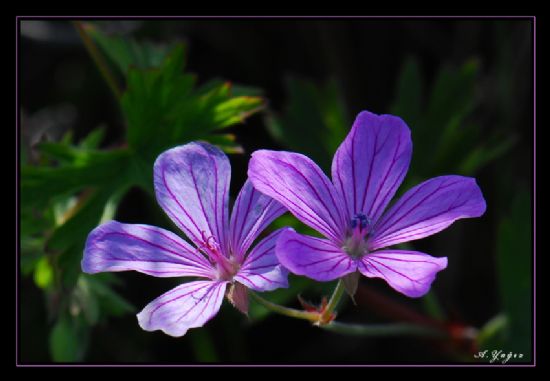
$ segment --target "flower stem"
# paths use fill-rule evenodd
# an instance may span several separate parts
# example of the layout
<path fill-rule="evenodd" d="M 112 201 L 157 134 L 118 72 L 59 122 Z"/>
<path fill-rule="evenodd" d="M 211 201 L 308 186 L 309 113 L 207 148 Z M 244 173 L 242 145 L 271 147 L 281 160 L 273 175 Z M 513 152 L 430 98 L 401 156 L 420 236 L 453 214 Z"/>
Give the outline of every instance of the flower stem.
<path fill-rule="evenodd" d="M 415 336 L 439 338 L 444 338 L 448 336 L 445 331 L 427 326 L 404 323 L 376 324 L 366 325 L 345 323 L 333 321 L 320 327 L 329 331 L 344 334 L 358 336 Z"/>
<path fill-rule="evenodd" d="M 336 288 L 335 288 L 331 297 L 327 305 L 319 319 L 320 325 L 325 325 L 332 320 L 332 316 L 333 312 L 337 306 L 345 290 L 344 282 L 340 279 L 337 284 Z"/>
<path fill-rule="evenodd" d="M 268 309 L 274 312 L 291 317 L 301 319 L 308 320 L 312 322 L 317 322 L 319 318 L 319 314 L 315 312 L 311 312 L 299 310 L 282 306 L 271 302 L 261 297 L 256 293 L 250 290 L 249 293 L 257 302 L 261 304 Z"/>
<path fill-rule="evenodd" d="M 102 55 L 96 45 L 91 38 L 87 33 L 83 25 L 80 21 L 73 21 L 73 24 L 80 36 L 88 52 L 97 66 L 102 76 L 103 76 L 111 90 L 117 99 L 117 100 L 121 98 L 122 92 L 118 85 L 116 80 L 103 56 Z"/>

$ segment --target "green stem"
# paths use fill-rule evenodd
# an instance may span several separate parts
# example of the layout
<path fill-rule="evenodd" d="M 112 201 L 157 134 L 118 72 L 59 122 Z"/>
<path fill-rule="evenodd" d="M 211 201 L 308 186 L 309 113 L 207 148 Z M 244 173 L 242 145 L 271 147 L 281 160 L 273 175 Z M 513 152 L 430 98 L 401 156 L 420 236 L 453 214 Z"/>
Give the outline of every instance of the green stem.
<path fill-rule="evenodd" d="M 317 322 L 319 318 L 319 314 L 315 312 L 311 312 L 294 309 L 282 306 L 271 302 L 261 297 L 253 291 L 249 291 L 249 293 L 257 302 L 261 304 L 268 309 L 274 312 L 291 317 L 301 319 L 308 320 L 312 322 Z"/>
<path fill-rule="evenodd" d="M 337 306 L 345 290 L 344 282 L 341 278 L 338 282 L 336 287 L 320 319 L 320 322 L 327 322 L 331 321 L 331 316 L 333 312 Z"/>
<path fill-rule="evenodd" d="M 361 336 L 415 336 L 439 338 L 444 338 L 448 336 L 444 331 L 430 327 L 404 323 L 380 324 L 365 325 L 357 324 L 350 324 L 332 321 L 328 324 L 319 326 L 322 328 L 333 332 L 350 335 Z"/>
<path fill-rule="evenodd" d="M 80 21 L 72 21 L 83 42 L 85 47 L 97 66 L 102 76 L 103 76 L 111 90 L 117 99 L 117 100 L 121 98 L 122 94 L 121 90 L 118 86 L 114 76 L 109 68 L 107 63 L 102 55 L 96 45 L 87 33 L 83 25 Z"/>

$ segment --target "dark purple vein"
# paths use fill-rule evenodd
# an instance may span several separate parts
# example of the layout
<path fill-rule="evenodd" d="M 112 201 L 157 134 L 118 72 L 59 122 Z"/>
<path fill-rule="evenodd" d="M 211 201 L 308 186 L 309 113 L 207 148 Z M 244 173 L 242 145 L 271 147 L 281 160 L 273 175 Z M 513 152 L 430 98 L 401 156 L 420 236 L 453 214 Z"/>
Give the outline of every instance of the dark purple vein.
<path fill-rule="evenodd" d="M 408 276 L 388 266 L 381 262 L 377 261 L 376 260 L 372 258 L 368 258 L 367 261 L 372 261 L 380 265 L 397 274 L 405 278 L 414 283 L 420 283 L 419 281 Z"/>
<path fill-rule="evenodd" d="M 212 282 L 207 282 L 207 284 L 200 286 L 200 287 L 182 295 L 179 295 L 176 297 L 167 301 L 165 301 L 156 306 L 150 313 L 149 318 L 149 324 L 150 324 L 154 313 L 167 304 L 178 300 L 188 295 L 192 294 L 201 290 L 211 285 Z M 177 290 L 173 290 L 173 292 L 180 291 L 183 289 L 190 288 L 188 287 Z M 171 291 L 169 294 L 165 294 L 164 296 L 166 296 L 172 293 Z"/>
<path fill-rule="evenodd" d="M 417 230 L 416 228 L 410 231 L 404 231 L 408 228 L 423 222 L 431 220 L 431 219 L 439 217 L 448 213 L 453 209 L 461 208 L 463 206 L 469 201 L 467 199 L 459 205 L 452 205 L 445 210 L 428 217 L 423 217 L 405 226 L 396 228 L 397 222 L 403 219 L 403 216 L 391 226 L 395 227 L 393 230 L 385 231 L 378 236 L 384 238 L 389 237 L 393 235 L 398 235 L 411 232 Z M 423 202 L 425 200 L 421 200 L 419 204 Z M 457 200 L 455 199 L 453 203 Z M 418 228 L 419 229 L 423 228 Z"/>
<path fill-rule="evenodd" d="M 373 164 L 378 153 L 377 147 L 377 143 L 380 130 L 378 130 L 375 134 L 373 145 L 372 152 L 367 180 L 364 189 L 362 189 L 363 193 L 363 198 L 360 206 L 361 210 L 354 211 L 355 213 L 359 212 L 363 212 L 369 215 L 370 218 L 370 213 L 365 208 L 366 195 L 369 193 L 370 182 L 372 175 Z M 386 135 L 389 136 L 389 133 Z"/>
<path fill-rule="evenodd" d="M 286 196 L 275 189 L 270 183 L 262 182 L 265 186 L 269 188 L 280 197 L 284 199 L 296 209 L 309 217 L 307 218 L 301 217 L 305 219 L 310 221 L 308 222 L 313 225 L 318 229 L 322 229 L 324 233 L 332 238 L 337 242 L 337 238 L 332 231 L 329 225 L 323 220 L 319 216 L 311 214 Z M 290 193 L 299 200 L 305 205 L 307 205 L 301 198 L 289 189 L 287 189 Z"/>
<path fill-rule="evenodd" d="M 167 183 L 164 169 L 161 169 L 161 174 L 164 186 L 172 198 L 177 204 L 187 217 L 196 229 L 199 233 L 201 230 L 196 223 L 176 197 L 171 190 Z M 167 212 L 175 219 L 179 222 L 181 228 L 187 231 L 189 236 L 192 238 L 195 238 L 195 243 L 200 243 L 204 240 L 198 238 L 194 233 L 192 233 L 190 229 L 186 227 L 178 217 L 168 208 L 166 208 Z"/>
<path fill-rule="evenodd" d="M 332 223 L 328 223 L 331 228 L 337 233 L 339 229 L 337 228 L 339 227 L 337 222 L 342 219 L 339 214 L 337 209 L 334 210 L 340 218 L 336 219 L 333 214 L 333 208 L 337 208 L 336 204 L 332 196 L 327 184 L 323 181 L 321 181 L 329 195 L 330 195 L 333 202 L 332 208 L 330 209 L 325 202 L 324 197 L 321 197 L 317 191 L 316 187 L 314 187 L 306 176 L 299 170 L 293 165 L 284 161 L 279 159 L 273 158 L 274 161 L 278 162 L 284 166 L 288 167 L 304 179 L 308 186 L 315 194 L 316 198 L 320 201 L 322 205 L 328 213 Z M 306 165 L 323 180 L 325 180 L 317 173 L 315 168 L 311 164 L 306 162 Z"/>
<path fill-rule="evenodd" d="M 186 247 L 181 243 L 160 231 L 155 230 L 146 228 L 146 227 L 141 226 L 140 228 L 146 231 L 155 233 L 159 234 L 165 238 L 169 240 L 181 248 L 187 253 L 191 254 L 207 267 L 207 268 L 211 268 L 211 266 L 202 255 L 195 252 L 195 248 L 190 246 L 189 248 Z"/>
<path fill-rule="evenodd" d="M 383 205 L 388 195 L 392 192 L 393 188 L 397 182 L 400 178 L 403 171 L 403 169 L 392 185 L 380 200 L 378 196 L 380 193 L 382 187 L 386 182 L 390 173 L 392 173 L 394 166 L 397 161 L 397 153 L 399 152 L 402 140 L 401 141 L 401 136 L 400 134 L 398 142 L 397 147 L 392 158 L 392 161 L 384 176 L 383 180 L 380 182 L 376 192 L 374 200 L 369 211 L 367 212 L 374 222 L 377 218 L 376 214 L 380 206 Z M 373 209 L 376 204 L 376 209 Z M 378 200 L 378 206 L 376 201 Z"/>
<path fill-rule="evenodd" d="M 106 232 L 101 237 L 103 238 L 110 235 L 118 235 L 126 237 L 130 237 L 134 239 L 147 244 L 151 246 L 170 253 L 176 255 L 177 257 L 185 259 L 185 261 L 181 260 L 180 264 L 192 265 L 197 266 L 204 266 L 202 263 L 194 262 L 189 258 L 185 257 L 179 253 L 170 249 L 155 243 L 126 232 Z M 207 269 L 211 269 L 211 267 L 204 267 Z"/>
<path fill-rule="evenodd" d="M 376 230 L 377 234 L 375 235 L 380 236 L 385 235 L 385 231 L 384 228 L 386 224 L 391 222 L 392 226 L 395 226 L 402 220 L 407 216 L 421 204 L 434 195 L 435 193 L 440 191 L 460 182 L 459 180 L 449 184 L 440 184 L 430 193 L 417 202 L 404 213 L 395 221 L 391 221 L 397 211 L 401 211 L 401 206 L 405 204 L 412 196 L 407 199 L 407 200 L 402 202 L 398 202 L 398 204 L 394 205 L 391 216 L 384 218 L 384 222 L 382 222 L 380 227 L 377 227 L 381 230 Z M 419 192 L 423 186 L 419 186 L 416 190 L 411 193 L 415 194 Z"/>

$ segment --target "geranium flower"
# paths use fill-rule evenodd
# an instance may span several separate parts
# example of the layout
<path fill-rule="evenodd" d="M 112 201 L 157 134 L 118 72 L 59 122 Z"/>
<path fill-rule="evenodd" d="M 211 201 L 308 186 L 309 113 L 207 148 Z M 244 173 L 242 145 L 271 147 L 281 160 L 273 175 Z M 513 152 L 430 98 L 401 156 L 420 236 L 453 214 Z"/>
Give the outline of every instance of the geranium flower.
<path fill-rule="evenodd" d="M 382 278 L 394 289 L 410 297 L 419 297 L 427 293 L 436 273 L 447 267 L 447 258 L 436 258 L 417 251 L 392 249 L 387 247 L 432 235 L 444 229 L 460 218 L 479 217 L 485 212 L 486 204 L 475 179 L 461 176 L 443 176 L 430 179 L 409 190 L 389 209 L 385 210 L 405 176 L 413 153 L 409 127 L 400 118 L 390 115 L 377 115 L 364 111 L 358 115 L 349 134 L 337 150 L 332 163 L 332 183 L 312 160 L 302 154 L 280 151 L 259 150 L 253 153 L 249 166 L 248 175 L 255 188 L 281 203 L 302 222 L 324 235 L 326 239 L 302 235 L 290 230 L 281 234 L 276 245 L 276 254 L 281 264 L 294 273 L 320 281 L 328 281 L 343 277 L 349 293 L 353 294 L 357 285 L 358 271 L 365 276 Z"/>
<path fill-rule="evenodd" d="M 154 165 L 154 183 L 157 201 L 170 218 L 185 234 L 196 248 L 172 232 L 153 226 L 134 224 L 124 224 L 114 221 L 107 222 L 93 230 L 87 239 L 82 264 L 83 272 L 90 273 L 133 270 L 157 277 L 197 277 L 206 279 L 185 283 L 169 291 L 151 302 L 137 315 L 140 326 L 147 331 L 161 330 L 172 336 L 183 336 L 188 329 L 202 326 L 218 312 L 228 285 L 230 286 L 227 296 L 236 307 L 246 314 L 248 306 L 247 288 L 259 291 L 266 291 L 288 286 L 287 279 L 288 272 L 279 265 L 274 250 L 276 240 L 284 229 L 279 229 L 263 239 L 250 251 L 251 245 L 263 230 L 286 209 L 276 201 L 256 191 L 248 180 L 238 195 L 229 222 L 228 203 L 231 168 L 229 161 L 224 153 L 212 145 L 195 142 L 168 150 L 159 156 Z"/>

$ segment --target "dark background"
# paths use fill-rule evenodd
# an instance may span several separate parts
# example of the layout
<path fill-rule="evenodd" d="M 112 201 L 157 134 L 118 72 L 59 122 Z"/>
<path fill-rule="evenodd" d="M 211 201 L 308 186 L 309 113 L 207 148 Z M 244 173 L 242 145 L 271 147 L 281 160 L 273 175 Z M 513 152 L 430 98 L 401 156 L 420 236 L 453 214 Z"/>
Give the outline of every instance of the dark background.
<path fill-rule="evenodd" d="M 533 99 L 532 24 L 530 20 L 464 19 L 185 19 L 181 20 L 105 22 L 106 30 L 161 42 L 185 41 L 188 49 L 187 70 L 197 74 L 200 82 L 217 77 L 262 89 L 274 113 L 283 113 L 287 98 L 285 79 L 290 75 L 320 83 L 334 78 L 342 90 L 348 113 L 352 117 L 362 110 L 386 114 L 394 98 L 397 79 L 403 63 L 410 56 L 417 58 L 428 89 L 442 65 L 457 66 L 474 57 L 480 63 L 479 90 L 482 101 L 473 113 L 487 135 L 500 129 L 502 102 L 510 102 L 508 133 L 518 136 L 513 148 L 486 167 L 476 176 L 488 204 L 487 212 L 481 219 L 461 221 L 435 237 L 426 238 L 415 247 L 438 257 L 450 252 L 450 267 L 438 275 L 434 286 L 441 303 L 453 321 L 479 328 L 501 309 L 495 266 L 495 236 L 501 213 L 498 209 L 512 199 L 519 183 L 529 190 L 532 183 L 532 105 Z M 225 302 L 221 312 L 203 328 L 191 331 L 181 339 L 141 331 L 133 315 L 115 319 L 94 328 L 86 362 L 152 362 L 185 363 L 196 361 L 204 329 L 214 345 L 218 361 L 226 362 L 297 363 L 320 362 L 340 363 L 443 362 L 455 360 L 434 341 L 411 338 L 366 338 L 342 336 L 310 327 L 304 322 L 273 315 L 256 324 L 251 324 Z M 23 143 L 33 135 L 32 130 L 52 126 L 47 131 L 54 139 L 69 128 L 74 130 L 77 140 L 101 124 L 108 126 L 105 147 L 117 144 L 123 138 L 124 126 L 110 93 L 70 23 L 62 20 L 33 22 L 22 26 L 20 41 L 20 96 L 22 119 L 33 121 L 22 133 Z M 31 362 L 48 362 L 48 330 L 51 324 L 47 319 L 44 297 L 30 279 L 23 279 L 21 285 L 21 360 Z M 266 131 L 261 113 L 232 130 L 245 149 L 245 155 L 231 155 L 233 196 L 244 182 L 249 154 L 259 148 L 282 148 Z M 139 309 L 172 286 L 169 282 L 135 273 L 123 273 L 124 286 L 117 290 Z M 148 213 L 142 206 L 151 202 L 140 190 L 133 190 L 125 197 L 117 214 L 118 221 L 147 223 Z M 384 321 L 376 312 L 376 307 L 358 298 L 358 308 L 348 304 L 341 312 L 342 319 L 353 321 Z M 396 294 L 381 281 L 362 278 L 361 284 L 414 311 L 421 311 L 420 302 Z M 503 91 L 497 84 L 503 69 L 511 85 Z M 452 252 L 459 243 L 460 253 Z"/>

